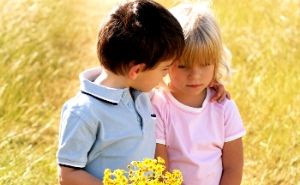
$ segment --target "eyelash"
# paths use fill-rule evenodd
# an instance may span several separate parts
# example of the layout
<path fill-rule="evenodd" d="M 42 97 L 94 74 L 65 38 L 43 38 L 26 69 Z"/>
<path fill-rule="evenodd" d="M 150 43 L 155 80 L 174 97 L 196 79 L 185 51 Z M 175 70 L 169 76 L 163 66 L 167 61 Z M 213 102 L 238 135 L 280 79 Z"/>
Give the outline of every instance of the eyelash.
<path fill-rule="evenodd" d="M 183 65 L 179 65 L 176 67 L 181 68 L 185 68 L 187 67 Z"/>
<path fill-rule="evenodd" d="M 188 66 L 182 65 L 178 65 L 177 67 L 182 69 L 187 68 L 188 68 Z M 207 64 L 205 65 L 201 65 L 201 67 L 206 67 L 210 65 L 211 64 Z"/>

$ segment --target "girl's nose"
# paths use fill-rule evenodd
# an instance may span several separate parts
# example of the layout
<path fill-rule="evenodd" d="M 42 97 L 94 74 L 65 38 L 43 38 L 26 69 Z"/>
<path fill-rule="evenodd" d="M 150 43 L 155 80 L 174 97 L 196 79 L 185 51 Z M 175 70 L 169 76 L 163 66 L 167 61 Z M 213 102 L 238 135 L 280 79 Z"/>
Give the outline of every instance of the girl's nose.
<path fill-rule="evenodd" d="M 201 77 L 201 73 L 202 73 L 200 68 L 198 67 L 194 67 L 192 68 L 191 69 L 189 75 L 190 78 L 195 79 L 200 78 Z"/>

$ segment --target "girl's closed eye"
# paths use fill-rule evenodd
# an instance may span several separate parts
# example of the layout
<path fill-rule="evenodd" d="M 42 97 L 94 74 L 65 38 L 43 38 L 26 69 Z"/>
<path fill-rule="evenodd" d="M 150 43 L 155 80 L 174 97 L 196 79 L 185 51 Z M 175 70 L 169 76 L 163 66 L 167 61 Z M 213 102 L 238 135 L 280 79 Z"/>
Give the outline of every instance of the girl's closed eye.
<path fill-rule="evenodd" d="M 204 63 L 199 66 L 204 67 L 205 67 L 213 65 L 213 63 L 211 62 L 208 62 Z"/>

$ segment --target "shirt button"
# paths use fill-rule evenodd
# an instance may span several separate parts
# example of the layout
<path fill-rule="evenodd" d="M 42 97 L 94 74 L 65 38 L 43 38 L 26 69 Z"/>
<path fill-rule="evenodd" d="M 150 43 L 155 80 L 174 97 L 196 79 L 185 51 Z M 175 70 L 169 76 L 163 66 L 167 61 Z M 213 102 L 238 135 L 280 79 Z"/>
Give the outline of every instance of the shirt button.
<path fill-rule="evenodd" d="M 140 122 L 141 120 L 141 118 L 137 117 L 137 121 Z"/>

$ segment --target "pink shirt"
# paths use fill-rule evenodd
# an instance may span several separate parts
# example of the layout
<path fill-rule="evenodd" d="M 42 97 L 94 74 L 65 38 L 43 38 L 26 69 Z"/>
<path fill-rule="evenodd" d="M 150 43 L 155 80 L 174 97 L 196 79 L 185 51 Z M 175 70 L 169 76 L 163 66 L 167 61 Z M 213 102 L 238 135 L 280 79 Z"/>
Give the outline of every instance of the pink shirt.
<path fill-rule="evenodd" d="M 152 97 L 152 102 L 157 115 L 156 134 L 156 142 L 167 146 L 168 155 L 169 159 L 170 169 L 179 169 L 183 173 L 184 183 L 186 185 L 218 185 L 222 174 L 222 149 L 225 142 L 231 141 L 239 138 L 245 135 L 245 130 L 237 107 L 234 101 L 227 99 L 220 103 L 214 103 L 210 102 L 211 95 L 215 92 L 209 90 L 201 108 L 195 108 L 184 105 L 175 99 L 167 90 L 156 89 Z"/>

